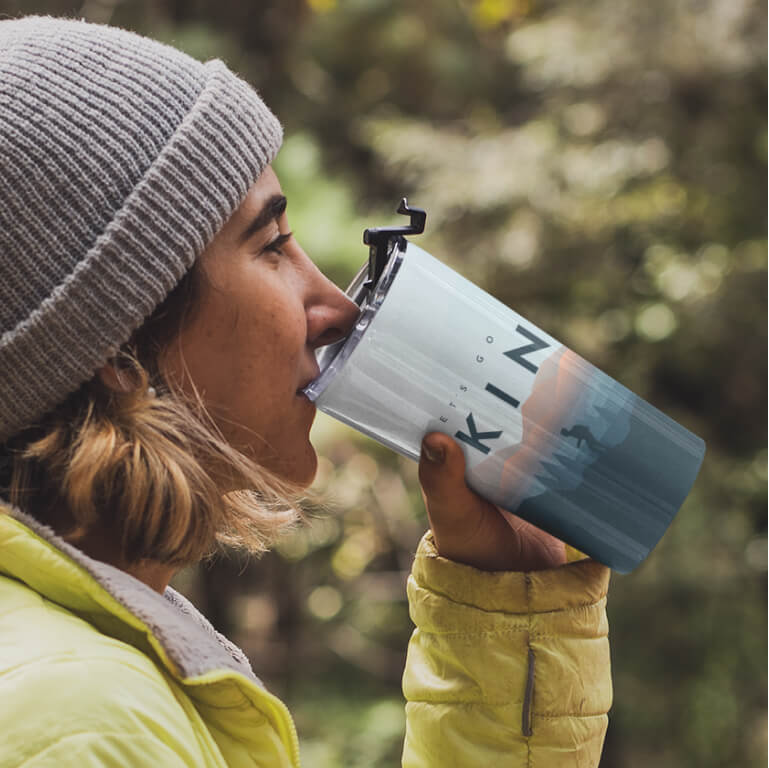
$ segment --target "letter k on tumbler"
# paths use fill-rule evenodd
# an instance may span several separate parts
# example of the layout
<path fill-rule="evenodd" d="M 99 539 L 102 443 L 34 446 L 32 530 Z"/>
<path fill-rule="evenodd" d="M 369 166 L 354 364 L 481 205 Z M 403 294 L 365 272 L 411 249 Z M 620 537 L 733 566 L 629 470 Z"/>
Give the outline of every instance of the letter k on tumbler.
<path fill-rule="evenodd" d="M 370 259 L 346 292 L 362 307 L 357 324 L 348 338 L 317 353 L 322 374 L 304 390 L 320 409 L 404 455 L 418 461 L 422 437 L 431 430 L 453 435 L 465 451 L 467 485 L 504 510 L 527 520 L 619 572 L 628 573 L 646 557 L 664 533 L 692 487 L 704 457 L 704 442 L 509 308 L 404 238 L 404 234 L 417 234 L 424 229 L 425 212 L 408 207 L 404 199 L 398 212 L 411 215 L 409 227 L 367 230 L 364 239 L 371 247 Z"/>

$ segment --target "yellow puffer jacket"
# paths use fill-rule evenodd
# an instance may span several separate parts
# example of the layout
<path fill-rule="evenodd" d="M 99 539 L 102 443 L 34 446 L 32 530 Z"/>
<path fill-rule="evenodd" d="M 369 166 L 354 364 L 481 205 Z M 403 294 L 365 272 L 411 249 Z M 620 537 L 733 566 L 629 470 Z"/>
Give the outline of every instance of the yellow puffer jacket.
<path fill-rule="evenodd" d="M 26 516 L 0 507 L 0 720 L 0 768 L 182 767 L 280 768 L 299 765 L 297 734 L 285 705 L 262 687 L 242 653 L 214 630 L 186 600 L 172 590 L 161 596 L 124 572 L 87 557 Z M 407 731 L 403 762 L 404 766 L 527 766 L 549 768 L 598 765 L 611 695 L 604 601 L 608 577 L 605 569 L 591 562 L 576 563 L 554 571 L 528 574 L 487 574 L 437 558 L 428 537 L 421 544 L 408 588 L 416 630 L 410 645 L 404 679 L 407 707 Z"/>

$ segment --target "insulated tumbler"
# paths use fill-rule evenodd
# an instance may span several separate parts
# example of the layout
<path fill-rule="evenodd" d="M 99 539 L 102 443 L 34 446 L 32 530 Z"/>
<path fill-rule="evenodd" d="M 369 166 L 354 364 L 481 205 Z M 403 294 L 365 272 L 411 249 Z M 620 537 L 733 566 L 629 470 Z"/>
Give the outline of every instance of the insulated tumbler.
<path fill-rule="evenodd" d="M 319 409 L 406 456 L 418 461 L 422 436 L 433 430 L 453 435 L 465 451 L 467 485 L 508 513 L 514 513 L 622 574 L 634 569 L 658 542 L 691 489 L 704 456 L 703 441 L 512 310 L 403 237 L 423 231 L 425 213 L 408 206 L 404 198 L 398 212 L 411 215 L 410 227 L 367 230 L 363 239 L 372 247 L 369 259 L 346 292 L 362 309 L 349 337 L 317 352 L 321 373 L 304 391 Z"/>

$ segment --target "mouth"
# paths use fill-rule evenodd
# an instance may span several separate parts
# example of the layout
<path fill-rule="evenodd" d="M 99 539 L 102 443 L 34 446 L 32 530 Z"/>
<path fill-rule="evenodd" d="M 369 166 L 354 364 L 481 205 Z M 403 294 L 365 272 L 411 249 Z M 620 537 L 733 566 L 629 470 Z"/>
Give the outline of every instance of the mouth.
<path fill-rule="evenodd" d="M 304 381 L 296 391 L 297 396 L 307 397 L 304 392 L 305 388 L 320 375 L 320 370 L 316 369 L 309 378 Z"/>

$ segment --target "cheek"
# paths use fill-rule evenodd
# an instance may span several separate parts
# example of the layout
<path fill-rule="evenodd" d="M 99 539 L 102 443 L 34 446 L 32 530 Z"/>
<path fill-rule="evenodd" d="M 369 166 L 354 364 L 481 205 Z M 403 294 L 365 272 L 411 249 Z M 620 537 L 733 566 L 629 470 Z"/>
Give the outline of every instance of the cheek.
<path fill-rule="evenodd" d="M 220 409 L 232 400 L 239 376 L 238 368 L 242 359 L 239 349 L 241 345 L 237 310 L 232 304 L 218 298 L 208 297 L 177 339 L 164 354 L 162 362 L 164 373 L 181 387 L 184 392 L 194 397 L 195 393 L 200 395 L 208 408 Z"/>
<path fill-rule="evenodd" d="M 304 318 L 284 305 L 265 307 L 249 316 L 242 316 L 230 342 L 231 348 L 239 358 L 244 377 L 259 377 L 263 388 L 268 391 L 280 391 L 294 384 L 294 392 L 299 368 L 305 348 L 306 338 Z"/>
<path fill-rule="evenodd" d="M 257 281 L 247 273 L 238 286 L 221 287 L 203 306 L 182 335 L 179 355 L 169 354 L 169 367 L 178 381 L 184 381 L 186 390 L 191 393 L 193 383 L 227 440 L 269 464 L 282 460 L 304 467 L 303 472 L 313 473 L 315 457 L 307 440 L 314 410 L 296 396 L 296 390 L 308 372 L 307 321 L 303 305 L 295 293 L 274 274 L 261 272 Z M 186 365 L 187 377 L 179 377 Z"/>
<path fill-rule="evenodd" d="M 306 322 L 303 309 L 289 298 L 273 295 L 259 303 L 255 299 L 249 309 L 240 309 L 236 323 L 227 334 L 217 334 L 215 353 L 216 359 L 205 374 L 209 382 L 209 393 L 218 395 L 220 411 L 228 419 L 258 434 L 274 446 L 285 441 L 295 430 L 296 391 L 306 370 Z M 239 440 L 245 440 L 245 433 L 238 435 Z"/>

